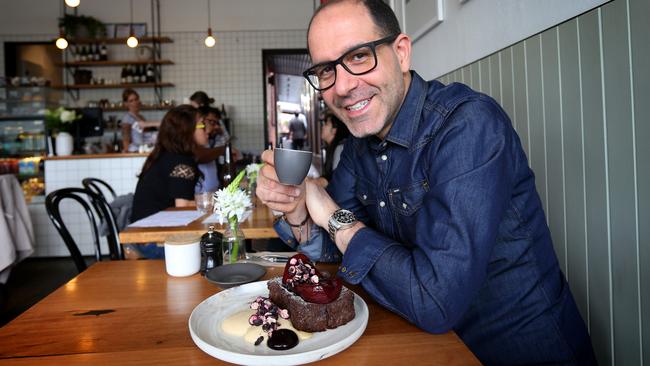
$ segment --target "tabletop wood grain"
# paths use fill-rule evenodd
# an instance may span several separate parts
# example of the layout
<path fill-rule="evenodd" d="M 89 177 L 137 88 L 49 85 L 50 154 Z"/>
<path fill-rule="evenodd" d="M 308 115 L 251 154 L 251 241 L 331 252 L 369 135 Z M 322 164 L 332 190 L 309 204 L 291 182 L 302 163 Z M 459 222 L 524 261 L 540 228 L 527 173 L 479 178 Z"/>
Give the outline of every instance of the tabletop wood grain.
<path fill-rule="evenodd" d="M 108 364 L 131 365 L 216 365 L 225 363 L 206 354 L 194 345 L 189 333 L 188 320 L 191 312 L 200 302 L 221 290 L 198 275 L 182 278 L 169 277 L 165 272 L 163 260 L 127 261 L 99 262 L 0 329 L 0 365 L 69 365 Z M 440 335 L 425 333 L 394 314 L 379 306 L 357 287 L 351 287 L 367 301 L 369 309 L 369 323 L 362 337 L 345 351 L 319 362 L 324 365 L 375 365 L 379 364 L 438 365 L 478 365 L 478 361 L 457 336 L 452 332 Z M 265 279 L 281 274 L 282 268 L 269 268 Z M 333 272 L 335 267 L 324 267 Z"/>
<path fill-rule="evenodd" d="M 216 229 L 223 232 L 224 226 L 218 223 L 214 224 L 204 224 L 203 222 L 209 215 L 207 214 L 185 226 L 167 227 L 128 227 L 118 234 L 121 244 L 140 243 L 163 243 L 166 237 L 175 234 L 186 233 L 200 235 L 206 233 L 210 225 L 215 225 Z M 273 227 L 274 220 L 274 216 L 271 210 L 265 205 L 259 203 L 253 208 L 251 217 L 240 225 L 246 239 L 262 239 L 277 238 L 278 236 Z M 165 211 L 180 210 L 192 210 L 195 208 L 170 208 Z"/>

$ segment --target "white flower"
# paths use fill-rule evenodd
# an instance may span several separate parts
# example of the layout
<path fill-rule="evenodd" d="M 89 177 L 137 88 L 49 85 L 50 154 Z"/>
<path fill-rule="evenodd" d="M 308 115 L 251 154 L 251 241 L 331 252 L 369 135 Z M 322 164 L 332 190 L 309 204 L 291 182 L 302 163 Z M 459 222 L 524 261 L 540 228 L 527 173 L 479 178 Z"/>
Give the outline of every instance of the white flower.
<path fill-rule="evenodd" d="M 220 223 L 223 224 L 225 220 L 229 220 L 235 217 L 242 218 L 247 208 L 251 207 L 252 205 L 250 198 L 243 190 L 239 189 L 229 190 L 227 187 L 214 193 L 214 211 L 220 214 Z"/>
<path fill-rule="evenodd" d="M 61 122 L 65 123 L 69 123 L 73 121 L 77 118 L 76 113 L 75 111 L 65 110 L 65 109 L 61 111 L 60 118 Z"/>
<path fill-rule="evenodd" d="M 252 163 L 254 164 L 248 164 L 246 167 L 246 173 L 249 177 L 254 174 L 256 176 L 258 173 L 260 169 L 263 164 L 258 164 Z"/>

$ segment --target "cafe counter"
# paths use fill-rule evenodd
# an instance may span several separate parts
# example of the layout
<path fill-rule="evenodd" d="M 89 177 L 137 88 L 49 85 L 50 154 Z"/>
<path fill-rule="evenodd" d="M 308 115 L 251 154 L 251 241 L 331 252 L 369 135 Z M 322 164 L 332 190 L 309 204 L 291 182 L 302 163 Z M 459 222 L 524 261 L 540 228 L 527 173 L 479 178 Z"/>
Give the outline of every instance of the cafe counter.
<path fill-rule="evenodd" d="M 134 192 L 140 171 L 148 154 L 132 153 L 123 154 L 96 154 L 61 156 L 56 156 L 44 158 L 45 180 L 45 195 L 62 188 L 73 187 L 82 187 L 82 179 L 89 177 L 98 178 L 108 183 L 115 191 L 118 196 Z M 35 233 L 35 256 L 41 257 L 48 256 L 69 256 L 70 254 L 50 220 L 45 209 L 44 196 L 39 200 L 34 200 L 28 205 Z M 84 212 L 78 204 L 70 202 L 62 205 L 62 214 L 73 237 L 78 241 L 82 254 L 91 256 L 94 252 L 91 230 Z"/>

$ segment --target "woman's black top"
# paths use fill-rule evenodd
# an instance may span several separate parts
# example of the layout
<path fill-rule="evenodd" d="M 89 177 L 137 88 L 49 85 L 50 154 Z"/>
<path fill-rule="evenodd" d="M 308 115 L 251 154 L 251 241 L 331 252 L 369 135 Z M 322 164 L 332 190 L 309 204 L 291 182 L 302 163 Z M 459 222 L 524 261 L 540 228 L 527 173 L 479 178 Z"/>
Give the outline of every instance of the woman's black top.
<path fill-rule="evenodd" d="M 171 207 L 175 207 L 175 199 L 179 199 L 194 200 L 194 190 L 198 177 L 198 170 L 197 165 L 192 155 L 184 155 L 167 152 L 163 152 L 158 159 L 151 166 L 148 170 L 140 175 L 135 192 L 131 217 L 131 222 L 133 222 L 153 214 Z"/>

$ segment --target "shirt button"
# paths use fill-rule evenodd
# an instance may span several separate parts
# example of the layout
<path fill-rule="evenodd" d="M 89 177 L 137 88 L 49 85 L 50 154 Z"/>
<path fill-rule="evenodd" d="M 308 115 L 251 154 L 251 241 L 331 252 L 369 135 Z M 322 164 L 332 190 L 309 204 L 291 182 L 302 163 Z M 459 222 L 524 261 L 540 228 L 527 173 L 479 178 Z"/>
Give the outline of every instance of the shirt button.
<path fill-rule="evenodd" d="M 384 207 L 385 206 L 385 202 L 383 201 L 382 201 L 379 203 L 380 207 Z"/>
<path fill-rule="evenodd" d="M 292 239 L 288 239 L 287 242 L 288 244 L 292 244 L 293 242 L 293 240 Z"/>
<path fill-rule="evenodd" d="M 387 156 L 386 155 L 382 155 L 381 158 L 382 161 L 386 161 L 387 160 Z"/>

